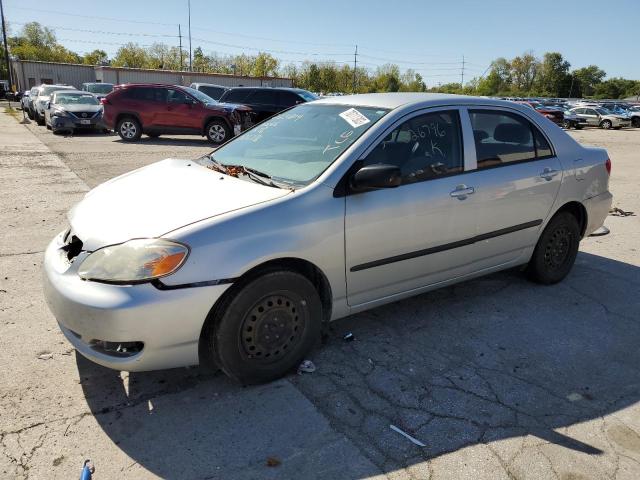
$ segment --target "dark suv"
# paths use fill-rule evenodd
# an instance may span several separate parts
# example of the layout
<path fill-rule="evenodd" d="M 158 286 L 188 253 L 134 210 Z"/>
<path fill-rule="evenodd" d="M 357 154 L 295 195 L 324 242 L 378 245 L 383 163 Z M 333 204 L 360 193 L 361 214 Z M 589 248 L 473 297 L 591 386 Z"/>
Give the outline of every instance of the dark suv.
<path fill-rule="evenodd" d="M 137 141 L 143 132 L 151 137 L 157 137 L 162 134 L 198 134 L 207 137 L 212 143 L 221 144 L 253 125 L 251 108 L 241 105 L 221 105 L 202 93 L 189 87 L 173 85 L 139 84 L 118 85 L 101 101 L 104 106 L 104 121 L 107 127 L 115 130 L 124 141 Z"/>
<path fill-rule="evenodd" d="M 261 121 L 281 111 L 300 103 L 311 101 L 318 99 L 316 95 L 306 90 L 293 88 L 253 87 L 238 87 L 227 90 L 218 100 L 222 103 L 241 104 L 249 106 L 256 115 L 256 120 Z"/>

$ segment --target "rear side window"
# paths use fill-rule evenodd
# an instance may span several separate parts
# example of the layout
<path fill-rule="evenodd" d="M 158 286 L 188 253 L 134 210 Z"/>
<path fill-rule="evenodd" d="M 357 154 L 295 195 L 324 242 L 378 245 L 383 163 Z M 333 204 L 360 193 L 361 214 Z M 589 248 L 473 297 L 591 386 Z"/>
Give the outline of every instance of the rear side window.
<path fill-rule="evenodd" d="M 143 87 L 136 87 L 132 88 L 126 89 L 125 94 L 125 98 L 143 101 L 166 102 L 167 98 L 167 91 L 161 88 Z"/>
<path fill-rule="evenodd" d="M 246 101 L 251 104 L 264 105 L 272 105 L 277 104 L 276 98 L 278 91 L 260 90 L 256 90 Z"/>
<path fill-rule="evenodd" d="M 401 171 L 403 184 L 413 183 L 458 173 L 463 172 L 463 157 L 462 152 L 459 115 L 457 111 L 440 111 L 417 116 L 403 123 L 386 136 L 371 152 L 365 160 L 364 165 L 381 164 L 388 164 L 398 166 Z"/>
<path fill-rule="evenodd" d="M 232 90 L 227 92 L 221 100 L 225 102 L 236 103 L 243 103 L 252 91 L 251 89 L 238 89 L 236 90 Z"/>
<path fill-rule="evenodd" d="M 501 111 L 471 110 L 470 115 L 476 149 L 477 161 L 477 169 L 483 169 L 516 162 L 533 160 L 540 158 L 551 156 L 552 152 L 550 145 L 540 131 L 530 122 L 519 115 Z"/>

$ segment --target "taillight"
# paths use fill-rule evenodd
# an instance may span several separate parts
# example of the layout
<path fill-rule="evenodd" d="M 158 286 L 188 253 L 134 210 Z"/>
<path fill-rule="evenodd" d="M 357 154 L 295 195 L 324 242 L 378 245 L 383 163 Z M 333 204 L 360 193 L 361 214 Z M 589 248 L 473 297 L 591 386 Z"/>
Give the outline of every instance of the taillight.
<path fill-rule="evenodd" d="M 605 166 L 608 174 L 610 175 L 611 173 L 611 162 L 610 158 L 607 158 L 606 163 L 605 161 Z"/>

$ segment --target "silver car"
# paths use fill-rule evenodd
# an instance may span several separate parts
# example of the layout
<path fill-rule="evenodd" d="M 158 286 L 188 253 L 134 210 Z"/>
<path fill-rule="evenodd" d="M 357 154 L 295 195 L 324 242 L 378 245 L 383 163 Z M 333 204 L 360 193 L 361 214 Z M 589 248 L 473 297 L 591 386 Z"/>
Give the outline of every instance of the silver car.
<path fill-rule="evenodd" d="M 42 85 L 38 90 L 37 95 L 38 96 L 31 100 L 32 102 L 34 114 L 34 118 L 39 125 L 44 126 L 45 124 L 45 118 L 44 114 L 46 107 L 49 103 L 51 94 L 56 91 L 65 89 L 70 90 L 75 90 L 74 87 L 67 85 Z"/>
<path fill-rule="evenodd" d="M 538 283 L 553 284 L 563 279 L 573 266 L 580 240 L 602 226 L 613 200 L 608 188 L 611 163 L 604 149 L 582 147 L 557 126 L 528 107 L 504 101 L 453 95 L 391 93 L 334 97 L 306 103 L 275 116 L 198 160 L 167 159 L 118 177 L 93 189 L 68 215 L 70 226 L 54 238 L 46 251 L 44 262 L 46 299 L 66 337 L 81 354 L 103 366 L 130 371 L 158 369 L 202 363 L 214 365 L 242 383 L 256 383 L 278 378 L 297 365 L 319 338 L 326 322 L 440 287 L 512 267 L 525 266 L 528 277 Z"/>
<path fill-rule="evenodd" d="M 613 128 L 617 129 L 630 126 L 631 122 L 629 117 L 625 115 L 620 115 L 612 113 L 600 107 L 578 107 L 570 110 L 570 112 L 574 114 L 579 118 L 585 120 L 584 126 L 596 126 L 605 129 L 609 129 Z"/>
<path fill-rule="evenodd" d="M 104 129 L 102 122 L 103 107 L 95 95 L 89 92 L 65 89 L 54 92 L 50 95 L 50 100 L 45 107 L 45 124 L 48 129 L 51 129 L 54 134 L 63 131 L 73 132 L 80 129 L 87 130 L 91 130 Z"/>

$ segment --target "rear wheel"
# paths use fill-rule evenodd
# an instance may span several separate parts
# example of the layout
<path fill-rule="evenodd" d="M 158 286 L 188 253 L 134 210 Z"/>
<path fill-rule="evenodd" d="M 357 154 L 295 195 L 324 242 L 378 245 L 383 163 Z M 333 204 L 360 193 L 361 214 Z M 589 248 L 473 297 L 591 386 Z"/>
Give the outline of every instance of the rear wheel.
<path fill-rule="evenodd" d="M 631 122 L 633 127 L 640 128 L 640 117 L 633 117 Z"/>
<path fill-rule="evenodd" d="M 544 230 L 538 241 L 531 259 L 527 267 L 527 274 L 530 279 L 540 284 L 554 284 L 564 279 L 573 266 L 578 251 L 580 236 L 579 226 L 575 216 L 568 212 L 560 212 L 553 217 Z"/>
<path fill-rule="evenodd" d="M 600 127 L 604 129 L 610 129 L 612 126 L 612 122 L 609 120 L 604 120 L 600 123 Z"/>
<path fill-rule="evenodd" d="M 39 114 L 40 113 L 36 111 L 35 113 L 35 117 L 36 121 L 39 126 L 43 126 L 45 124 L 44 117 Z"/>
<path fill-rule="evenodd" d="M 215 144 L 219 144 L 223 143 L 229 139 L 231 135 L 231 130 L 223 120 L 211 120 L 207 125 L 205 131 L 207 137 L 209 141 Z"/>
<path fill-rule="evenodd" d="M 131 142 L 139 140 L 142 134 L 142 129 L 140 124 L 138 120 L 132 117 L 124 117 L 117 122 L 116 130 L 123 141 Z"/>
<path fill-rule="evenodd" d="M 203 333 L 203 341 L 209 357 L 230 377 L 244 384 L 264 383 L 279 378 L 298 365 L 320 337 L 322 316 L 321 300 L 313 284 L 303 275 L 289 271 L 273 271 L 248 281 L 236 294 L 229 297 L 216 309 L 217 313 Z"/>

